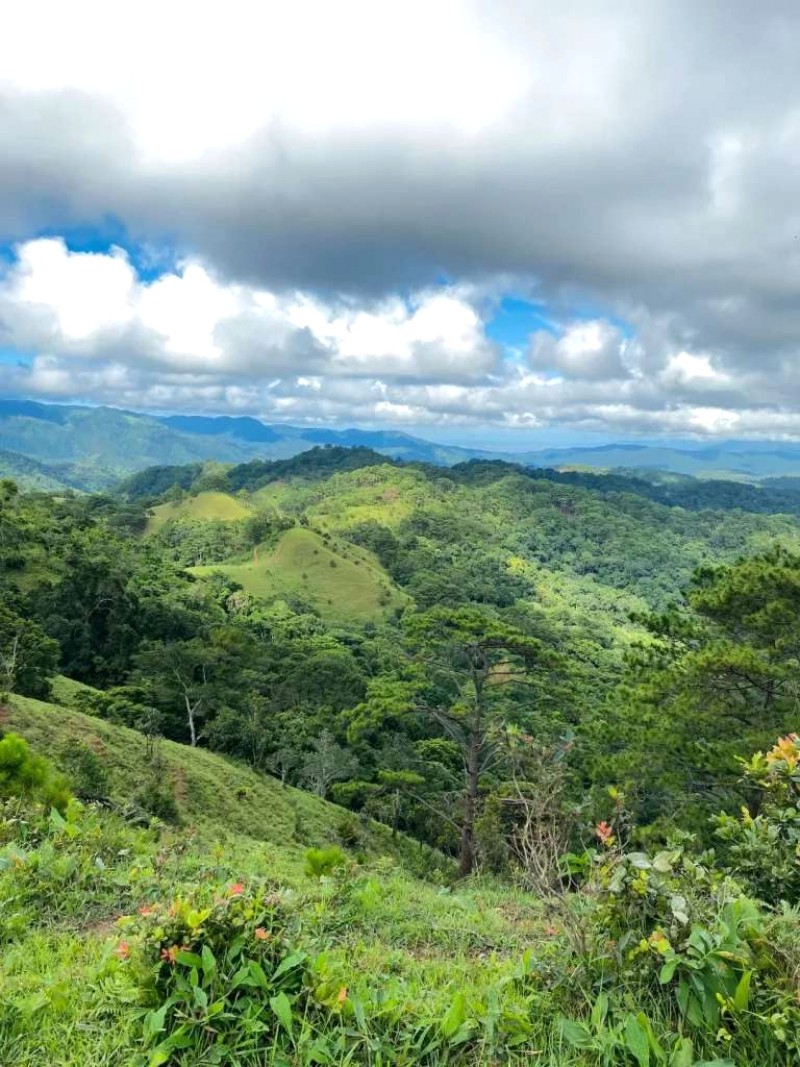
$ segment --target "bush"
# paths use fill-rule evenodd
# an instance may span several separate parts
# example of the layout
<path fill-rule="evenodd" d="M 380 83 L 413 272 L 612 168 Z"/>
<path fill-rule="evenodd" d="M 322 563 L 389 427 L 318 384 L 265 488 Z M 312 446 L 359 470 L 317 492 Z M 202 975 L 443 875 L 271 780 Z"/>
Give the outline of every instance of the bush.
<path fill-rule="evenodd" d="M 284 934 L 281 898 L 265 885 L 247 890 L 242 883 L 236 883 L 215 894 L 201 893 L 193 899 L 178 899 L 169 906 L 158 905 L 143 909 L 128 925 L 140 945 L 147 969 L 141 975 L 144 986 L 151 982 L 149 975 L 155 971 L 155 983 L 151 990 L 152 1010 L 144 1017 L 143 1038 L 151 1053 L 148 1063 L 187 1062 L 237 1063 L 257 1049 L 291 1051 L 295 1027 L 293 1000 L 304 993 L 307 955 L 289 952 Z M 130 942 L 122 941 L 117 951 L 124 959 L 130 955 Z"/>
<path fill-rule="evenodd" d="M 738 1063 L 783 1064 L 800 1049 L 800 1011 L 793 991 L 793 964 L 787 963 L 786 953 L 770 935 L 767 912 L 760 903 L 744 895 L 738 884 L 706 863 L 712 856 L 692 857 L 681 842 L 652 856 L 638 852 L 625 854 L 617 848 L 610 827 L 600 823 L 598 831 L 604 851 L 593 854 L 593 871 L 587 891 L 588 913 L 582 917 L 590 939 L 579 958 L 595 983 L 625 991 L 625 998 L 640 1005 L 668 995 L 667 1011 L 704 1051 L 718 1053 L 720 1046 L 739 1055 Z"/>
<path fill-rule="evenodd" d="M 109 787 L 109 778 L 105 764 L 98 754 L 89 745 L 80 742 L 71 744 L 61 755 L 60 760 L 70 780 L 74 794 L 80 799 L 92 801 L 104 800 L 108 797 Z"/>
<path fill-rule="evenodd" d="M 134 803 L 148 814 L 155 817 L 163 822 L 175 825 L 180 824 L 180 813 L 171 783 L 163 777 L 161 773 L 153 771 L 133 796 Z"/>
<path fill-rule="evenodd" d="M 0 798 L 20 796 L 36 800 L 63 811 L 71 797 L 64 776 L 58 775 L 47 759 L 31 752 L 27 742 L 22 737 L 10 732 L 0 739 Z"/>
<path fill-rule="evenodd" d="M 339 821 L 337 827 L 337 834 L 342 844 L 346 847 L 354 849 L 364 845 L 364 833 L 358 819 L 351 815 L 345 815 Z"/>
<path fill-rule="evenodd" d="M 348 865 L 348 858 L 345 852 L 337 846 L 330 846 L 325 848 L 314 848 L 308 849 L 305 855 L 305 867 L 306 873 L 309 877 L 318 878 L 332 875 L 336 870 L 344 868 Z"/>
<path fill-rule="evenodd" d="M 800 897 L 800 739 L 794 733 L 779 740 L 767 754 L 757 753 L 748 761 L 743 761 L 745 780 L 759 791 L 762 798 L 759 813 L 754 816 L 746 807 L 737 818 L 724 813 L 716 818 L 717 835 L 726 845 L 727 860 L 730 866 L 756 896 L 773 906 L 781 901 L 796 902 Z"/>
<path fill-rule="evenodd" d="M 72 924 L 84 926 L 130 904 L 141 892 L 144 881 L 153 871 L 148 858 L 154 848 L 152 834 L 133 830 L 108 813 L 83 807 L 77 800 L 69 803 L 63 816 L 54 808 L 47 810 L 38 804 L 17 798 L 0 803 L 0 940 L 10 940 L 20 936 L 31 926 Z M 131 871 L 132 856 L 138 873 L 135 879 Z"/>

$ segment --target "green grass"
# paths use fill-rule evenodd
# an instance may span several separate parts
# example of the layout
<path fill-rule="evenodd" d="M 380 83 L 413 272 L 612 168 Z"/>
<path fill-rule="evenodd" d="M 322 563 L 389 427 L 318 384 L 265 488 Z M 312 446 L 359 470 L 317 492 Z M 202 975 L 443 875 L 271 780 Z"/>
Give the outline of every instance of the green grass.
<path fill-rule="evenodd" d="M 248 560 L 191 568 L 193 574 L 205 576 L 215 571 L 222 571 L 252 595 L 267 600 L 297 596 L 310 601 L 326 621 L 364 622 L 379 619 L 404 603 L 405 598 L 371 554 L 357 546 L 333 540 L 326 544 L 321 535 L 310 529 L 299 527 L 285 531 L 272 551 L 261 547 Z"/>
<path fill-rule="evenodd" d="M 117 815 L 100 811 L 80 817 L 86 824 L 77 837 L 55 834 L 55 850 L 47 843 L 36 866 L 20 868 L 29 897 L 25 928 L 0 947 L 0 1062 L 5 1067 L 33 1067 L 40 1064 L 108 1067 L 138 1063 L 142 991 L 137 973 L 122 964 L 113 951 L 124 935 L 116 921 L 137 908 L 137 901 L 166 900 L 192 893 L 197 886 L 266 877 L 283 887 L 296 917 L 298 945 L 320 955 L 315 966 L 331 981 L 368 1000 L 378 995 L 382 1011 L 414 1019 L 444 1017 L 458 993 L 474 1004 L 485 1002 L 487 990 L 496 990 L 504 1011 L 526 1014 L 528 994 L 518 980 L 526 970 L 525 953 L 536 943 L 547 957 L 557 952 L 539 901 L 523 893 L 478 880 L 452 891 L 414 878 L 399 862 L 420 851 L 377 825 L 363 827 L 365 852 L 362 862 L 344 881 L 312 880 L 303 871 L 304 846 L 334 841 L 342 810 L 210 753 L 162 741 L 164 773 L 176 790 L 184 825 L 160 834 L 127 827 Z M 17 696 L 0 714 L 2 729 L 18 731 L 37 750 L 58 761 L 68 746 L 90 744 L 108 768 L 114 798 L 124 800 L 135 788 L 147 764 L 146 739 L 134 731 L 57 706 Z M 19 910 L 21 897 L 8 897 L 18 875 L 0 865 L 0 917 L 6 904 Z M 57 866 L 60 849 L 75 857 L 84 876 L 79 888 L 75 875 L 52 877 L 46 866 L 69 873 L 71 867 Z M 110 859 L 91 876 L 100 851 Z M 463 1063 L 492 1062 L 471 1054 Z M 68 679 L 56 687 L 68 696 Z"/>
<path fill-rule="evenodd" d="M 298 861 L 305 848 L 337 841 L 337 829 L 346 811 L 301 790 L 283 786 L 275 779 L 201 748 L 195 749 L 163 739 L 158 744 L 159 757 L 163 763 L 165 780 L 171 783 L 182 821 L 219 837 L 232 834 L 275 845 Z M 109 774 L 112 798 L 123 803 L 135 793 L 148 766 L 147 740 L 141 733 L 71 709 L 16 695 L 8 706 L 0 710 L 0 729 L 21 734 L 34 748 L 58 763 L 66 751 L 82 742 L 98 753 Z M 420 847 L 407 841 L 395 846 L 386 827 L 374 823 L 366 829 L 365 845 L 375 853 L 420 853 Z M 67 679 L 57 679 L 54 687 L 64 695 L 85 688 Z"/>
<path fill-rule="evenodd" d="M 51 681 L 52 703 L 66 707 L 71 707 L 76 704 L 76 698 L 82 693 L 95 693 L 100 692 L 93 687 L 62 675 L 57 675 Z"/>
<path fill-rule="evenodd" d="M 290 1056 L 277 1054 L 268 1030 L 238 1059 L 213 1058 L 213 1028 L 206 1054 L 150 1061 L 193 1067 L 234 1062 L 246 1067 L 309 1067 L 313 1064 L 424 1067 L 605 1067 L 633 1063 L 621 1046 L 567 1047 L 559 1036 L 558 1015 L 585 1017 L 598 992 L 586 987 L 559 920 L 534 896 L 491 879 L 477 878 L 450 887 L 418 879 L 400 864 L 418 848 L 374 824 L 363 826 L 364 854 L 336 878 L 313 879 L 304 872 L 304 845 L 335 841 L 340 809 L 210 753 L 162 742 L 163 775 L 175 788 L 183 823 L 175 828 L 134 827 L 113 811 L 97 808 L 69 809 L 65 821 L 14 801 L 0 808 L 0 1060 L 1 1067 L 148 1067 L 141 1022 L 151 1007 L 161 934 L 138 940 L 139 912 L 157 906 L 156 927 L 173 915 L 242 893 L 241 901 L 277 898 L 281 916 L 279 961 L 301 960 L 305 978 L 291 1005 L 297 1043 Z M 35 749 L 57 760 L 79 741 L 91 746 L 105 764 L 114 798 L 124 802 L 148 768 L 146 739 L 135 732 L 58 706 L 16 696 L 0 713 L 1 729 L 19 731 Z M 788 1067 L 790 1059 L 746 1030 L 727 1048 L 711 1034 L 704 1035 L 701 1059 L 745 1067 Z M 675 1016 L 667 998 L 623 986 L 608 989 L 621 1014 L 645 1008 L 658 1034 L 675 1033 Z M 236 925 L 223 929 L 215 958 L 244 933 Z M 56 686 L 65 697 L 81 690 L 62 678 Z"/>
<path fill-rule="evenodd" d="M 227 493 L 214 491 L 206 491 L 193 496 L 188 496 L 178 503 L 167 503 L 156 506 L 148 522 L 146 532 L 153 533 L 169 521 L 177 519 L 200 521 L 235 521 L 246 519 L 253 511 L 244 503 Z"/>

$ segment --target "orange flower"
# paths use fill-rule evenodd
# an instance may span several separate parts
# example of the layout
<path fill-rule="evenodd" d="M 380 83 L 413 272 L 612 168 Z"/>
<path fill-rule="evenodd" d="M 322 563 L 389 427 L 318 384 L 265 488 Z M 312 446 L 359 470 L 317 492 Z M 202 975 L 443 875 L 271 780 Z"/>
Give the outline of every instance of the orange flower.
<path fill-rule="evenodd" d="M 612 845 L 614 841 L 613 831 L 611 826 L 606 821 L 602 821 L 596 825 L 595 831 L 596 835 L 601 843 L 606 846 Z"/>
<path fill-rule="evenodd" d="M 121 959 L 128 959 L 130 952 L 129 944 L 125 941 L 121 941 L 113 952 Z"/>
<path fill-rule="evenodd" d="M 237 882 L 230 886 L 228 892 L 229 896 L 234 896 L 241 895 L 244 891 L 244 884 L 240 882 Z"/>
<path fill-rule="evenodd" d="M 256 939 L 264 941 L 270 938 L 270 933 L 263 927 L 259 927 L 254 930 L 254 935 Z"/>
<path fill-rule="evenodd" d="M 138 910 L 139 915 L 145 917 L 152 915 L 156 910 L 153 905 L 142 905 Z"/>
<path fill-rule="evenodd" d="M 767 760 L 770 764 L 775 762 L 782 761 L 787 765 L 790 771 L 794 771 L 800 761 L 800 746 L 797 734 L 790 734 L 781 738 L 767 755 Z"/>
<path fill-rule="evenodd" d="M 177 945 L 173 945 L 168 948 L 162 949 L 161 955 L 161 959 L 171 965 L 175 964 L 177 959 L 177 955 L 180 950 Z"/>
<path fill-rule="evenodd" d="M 340 1005 L 346 1001 L 348 992 L 346 987 L 342 987 L 339 991 L 337 995 L 337 1001 Z"/>

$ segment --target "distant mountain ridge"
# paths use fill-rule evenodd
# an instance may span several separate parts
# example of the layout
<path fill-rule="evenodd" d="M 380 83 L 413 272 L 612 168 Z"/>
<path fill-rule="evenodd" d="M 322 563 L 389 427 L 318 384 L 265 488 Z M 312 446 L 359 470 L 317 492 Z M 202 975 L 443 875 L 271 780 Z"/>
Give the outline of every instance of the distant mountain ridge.
<path fill-rule="evenodd" d="M 800 477 L 800 444 L 781 442 L 718 442 L 694 448 L 632 442 L 535 450 L 515 453 L 435 443 L 394 429 L 376 430 L 267 424 L 251 416 L 150 415 L 108 407 L 51 404 L 22 399 L 0 398 L 0 473 L 35 488 L 103 489 L 120 478 L 152 466 L 176 466 L 213 461 L 237 465 L 254 459 L 285 460 L 319 445 L 369 449 L 399 460 L 450 466 L 473 459 L 501 460 L 536 467 L 631 471 L 644 478 L 659 478 L 659 472 L 695 477 L 752 480 Z"/>

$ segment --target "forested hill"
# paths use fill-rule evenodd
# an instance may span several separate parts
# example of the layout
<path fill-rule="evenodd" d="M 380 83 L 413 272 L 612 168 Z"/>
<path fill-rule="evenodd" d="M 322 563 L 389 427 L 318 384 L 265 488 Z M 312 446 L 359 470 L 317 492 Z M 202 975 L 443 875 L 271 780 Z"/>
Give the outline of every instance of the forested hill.
<path fill-rule="evenodd" d="M 784 478 L 768 479 L 759 484 L 721 479 L 705 480 L 687 476 L 651 472 L 647 479 L 636 472 L 561 470 L 543 467 L 532 467 L 503 460 L 474 459 L 455 464 L 446 469 L 414 461 L 394 460 L 369 448 L 333 446 L 315 447 L 286 460 L 257 460 L 235 465 L 197 463 L 180 466 L 154 466 L 130 476 L 119 482 L 118 490 L 128 501 L 157 499 L 174 486 L 187 490 L 209 483 L 209 478 L 228 491 L 255 491 L 273 482 L 286 478 L 321 478 L 333 473 L 384 464 L 407 465 L 425 472 L 432 478 L 445 477 L 463 484 L 490 484 L 514 473 L 532 479 L 597 491 L 601 494 L 624 493 L 641 496 L 656 503 L 693 510 L 740 510 L 765 514 L 800 514 L 800 479 Z"/>

